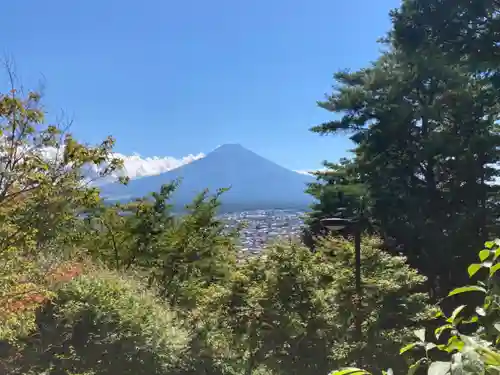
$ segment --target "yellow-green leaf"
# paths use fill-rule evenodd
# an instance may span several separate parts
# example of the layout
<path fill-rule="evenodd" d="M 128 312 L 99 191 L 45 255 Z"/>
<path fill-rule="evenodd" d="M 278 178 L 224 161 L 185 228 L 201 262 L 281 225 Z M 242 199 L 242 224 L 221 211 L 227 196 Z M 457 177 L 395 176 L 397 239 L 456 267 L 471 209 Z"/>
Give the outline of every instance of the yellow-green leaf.
<path fill-rule="evenodd" d="M 410 366 L 408 371 L 407 374 L 410 375 L 414 375 L 416 371 L 417 371 L 421 364 L 423 360 L 424 359 L 419 359 L 419 360 Z"/>
<path fill-rule="evenodd" d="M 468 271 L 469 277 L 473 277 L 482 267 L 482 264 L 474 263 L 468 267 Z"/>
<path fill-rule="evenodd" d="M 470 286 L 466 286 L 457 288 L 449 292 L 448 296 L 451 296 L 463 293 L 470 292 L 480 292 L 484 293 L 488 292 L 483 288 L 479 286 L 473 285 Z"/>
<path fill-rule="evenodd" d="M 435 329 L 435 333 L 436 339 L 439 339 L 441 335 L 445 330 L 449 329 L 453 329 L 454 327 L 454 326 L 450 324 L 446 324 L 446 325 L 441 326 Z"/>
<path fill-rule="evenodd" d="M 493 267 L 490 268 L 490 276 L 493 276 L 499 269 L 500 271 L 500 263 L 495 264 Z"/>
<path fill-rule="evenodd" d="M 447 320 L 447 322 L 454 324 L 457 324 L 455 323 L 457 319 L 457 318 L 460 313 L 466 306 L 467 305 L 461 305 L 454 309 L 454 310 L 451 316 Z"/>
<path fill-rule="evenodd" d="M 369 375 L 370 373 L 364 370 L 357 368 L 344 368 L 336 371 L 332 371 L 329 375 Z"/>
<path fill-rule="evenodd" d="M 488 250 L 484 249 L 486 250 L 481 250 L 479 253 L 479 257 L 481 261 L 484 261 L 490 256 L 491 252 L 492 251 Z"/>
<path fill-rule="evenodd" d="M 411 343 L 407 345 L 400 349 L 400 354 L 402 354 L 412 349 L 420 343 Z"/>

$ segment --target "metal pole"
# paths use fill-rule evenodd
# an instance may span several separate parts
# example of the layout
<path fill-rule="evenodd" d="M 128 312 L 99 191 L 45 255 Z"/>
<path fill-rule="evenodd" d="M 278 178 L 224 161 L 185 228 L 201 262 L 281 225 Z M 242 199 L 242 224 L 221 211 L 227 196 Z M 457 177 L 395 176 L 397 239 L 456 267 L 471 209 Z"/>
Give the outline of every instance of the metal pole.
<path fill-rule="evenodd" d="M 361 229 L 359 223 L 355 226 L 354 237 L 355 235 L 355 278 L 356 300 L 356 308 L 355 321 L 356 337 L 358 341 L 362 341 L 362 317 L 361 313 L 362 305 L 362 297 L 361 274 Z"/>

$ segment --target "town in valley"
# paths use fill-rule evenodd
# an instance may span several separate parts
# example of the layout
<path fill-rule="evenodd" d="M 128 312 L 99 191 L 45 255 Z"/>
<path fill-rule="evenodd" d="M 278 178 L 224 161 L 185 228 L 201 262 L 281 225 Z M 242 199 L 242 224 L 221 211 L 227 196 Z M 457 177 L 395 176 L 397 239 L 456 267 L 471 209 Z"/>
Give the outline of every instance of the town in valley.
<path fill-rule="evenodd" d="M 306 211 L 269 209 L 271 210 L 257 210 L 227 213 L 221 215 L 228 228 L 234 228 L 243 223 L 244 227 L 241 231 L 241 250 L 246 253 L 257 253 L 267 244 L 279 239 L 288 239 L 292 240 L 300 236 L 303 224 L 303 219 Z"/>

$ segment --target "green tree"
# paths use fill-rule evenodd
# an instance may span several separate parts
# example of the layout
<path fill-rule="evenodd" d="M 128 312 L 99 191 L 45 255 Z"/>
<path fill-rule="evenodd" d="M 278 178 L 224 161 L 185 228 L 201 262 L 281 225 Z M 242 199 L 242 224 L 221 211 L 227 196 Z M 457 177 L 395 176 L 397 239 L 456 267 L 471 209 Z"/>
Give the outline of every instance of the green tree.
<path fill-rule="evenodd" d="M 162 295 L 174 306 L 180 305 L 190 309 L 196 307 L 198 299 L 207 287 L 213 284 L 223 284 L 230 276 L 235 266 L 236 260 L 239 228 L 228 229 L 224 221 L 217 217 L 220 200 L 220 195 L 224 193 L 225 189 L 221 189 L 212 196 L 208 196 L 208 191 L 204 191 L 196 197 L 192 203 L 187 206 L 187 214 L 175 221 L 171 229 L 166 231 L 163 238 L 162 247 L 157 255 L 154 267 L 151 270 L 151 277 L 160 290 Z"/>
<path fill-rule="evenodd" d="M 306 217 L 305 221 L 306 227 L 304 235 L 306 243 L 314 247 L 316 237 L 324 235 L 327 233 L 320 223 L 321 219 L 334 216 L 353 217 L 360 215 L 361 211 L 366 211 L 367 207 L 363 207 L 363 202 L 367 203 L 368 197 L 368 191 L 362 181 L 362 178 L 356 170 L 356 164 L 352 161 L 348 159 L 342 159 L 339 164 L 330 163 L 325 161 L 323 164 L 326 169 L 314 173 L 317 179 L 315 183 L 310 183 L 306 192 L 312 195 L 317 201 L 311 206 L 312 210 Z"/>
<path fill-rule="evenodd" d="M 402 345 L 412 334 L 412 328 L 421 327 L 432 314 L 427 302 L 428 298 L 426 294 L 418 291 L 426 279 L 407 264 L 405 257 L 390 255 L 381 248 L 383 242 L 373 237 L 365 237 L 362 242 L 362 284 L 363 290 L 361 315 L 363 319 L 363 342 L 356 342 L 355 327 L 356 298 L 355 285 L 355 251 L 352 241 L 332 238 L 324 240 L 318 250 L 325 255 L 335 271 L 331 287 L 332 295 L 330 302 L 335 308 L 335 327 L 334 342 L 332 346 L 331 359 L 338 365 L 357 365 L 361 364 L 370 369 L 385 369 L 390 362 L 395 370 L 405 368 L 406 364 L 403 358 L 395 360 L 391 353 Z"/>
<path fill-rule="evenodd" d="M 38 311 L 36 320 L 37 326 L 24 341 L 23 347 L 17 348 L 13 346 L 2 352 L 0 370 L 7 375 L 34 373 L 56 375 L 83 374 L 156 374 L 161 375 L 178 374 L 189 370 L 190 360 L 184 356 L 188 349 L 190 331 L 182 327 L 175 313 L 170 309 L 149 290 L 132 278 L 115 273 L 96 269 L 75 276 L 75 278 L 54 284 L 55 297 Z"/>
<path fill-rule="evenodd" d="M 342 114 L 341 118 L 315 127 L 311 130 L 321 134 L 350 133 L 355 145 L 357 171 L 362 175 L 372 201 L 371 214 L 383 238 L 393 239 L 401 247 L 393 251 L 404 251 L 412 264 L 428 276 L 430 291 L 445 291 L 448 285 L 460 283 L 465 276 L 461 270 L 471 261 L 471 250 L 484 240 L 494 228 L 498 211 L 496 202 L 498 188 L 490 184 L 499 173 L 493 166 L 498 160 L 497 148 L 500 142 L 496 117 L 498 105 L 491 85 L 473 76 L 460 64 L 452 64 L 435 50 L 420 51 L 419 55 L 409 54 L 393 45 L 388 45 L 389 50 L 368 68 L 353 73 L 343 72 L 335 74 L 338 85 L 334 93 L 319 105 L 331 112 Z M 448 259 L 452 259 L 451 268 Z"/>
<path fill-rule="evenodd" d="M 45 124 L 40 95 L 32 91 L 25 95 L 16 89 L 13 72 L 7 68 L 12 86 L 10 92 L 0 94 L 0 261 L 2 265 L 0 287 L 0 323 L 4 324 L 2 334 L 8 336 L 15 333 L 16 327 L 26 333 L 31 328 L 33 308 L 11 310 L 11 306 L 26 306 L 24 299 L 46 293 L 43 284 L 43 271 L 36 266 L 36 258 L 48 252 L 60 255 L 80 239 L 77 230 L 82 220 L 80 213 L 87 207 L 98 203 L 98 191 L 90 186 L 84 172 L 85 167 L 94 166 L 101 170 L 98 177 L 108 175 L 121 166 L 121 161 L 112 156 L 113 139 L 109 138 L 95 147 L 82 144 L 57 126 Z"/>
<path fill-rule="evenodd" d="M 211 356 L 232 365 L 237 372 L 248 374 L 262 368 L 277 374 L 309 374 L 326 373 L 332 366 L 363 363 L 371 368 L 381 364 L 393 363 L 393 357 L 386 355 L 411 336 L 411 332 L 403 327 L 411 322 L 417 326 L 426 313 L 426 295 L 414 291 L 425 279 L 405 264 L 405 258 L 391 256 L 378 249 L 379 243 L 372 239 L 363 242 L 363 283 L 365 298 L 363 302 L 364 330 L 364 342 L 356 342 L 353 315 L 354 308 L 354 250 L 352 244 L 344 239 L 322 239 L 314 255 L 305 247 L 295 244 L 277 244 L 268 248 L 259 256 L 242 263 L 227 286 L 215 285 L 206 292 L 195 317 L 205 329 L 205 339 Z M 406 363 L 402 359 L 399 367 L 404 367 Z"/>
<path fill-rule="evenodd" d="M 448 294 L 448 298 L 454 298 L 466 295 L 475 295 L 475 302 L 468 304 L 461 304 L 447 313 L 443 310 L 439 309 L 435 315 L 437 326 L 434 330 L 419 329 L 414 331 L 414 339 L 399 350 L 400 355 L 410 352 L 417 352 L 417 360 L 411 364 L 408 370 L 408 375 L 415 374 L 418 370 L 427 369 L 427 374 L 448 374 L 452 375 L 477 374 L 497 375 L 500 370 L 500 327 L 498 321 L 500 317 L 500 312 L 498 303 L 499 293 L 497 272 L 500 268 L 498 261 L 500 253 L 500 240 L 485 242 L 485 248 L 478 253 L 478 262 L 468 266 L 468 273 L 471 278 L 484 280 L 451 290 Z M 351 367 L 333 371 L 331 375 L 369 375 L 369 371 Z M 390 371 L 377 371 L 385 374 Z M 471 302 L 471 297 L 466 299 Z"/>
<path fill-rule="evenodd" d="M 481 73 L 498 87 L 500 83 L 499 66 L 500 48 L 498 44 L 500 19 L 499 14 L 500 4 L 495 0 L 405 0 L 400 8 L 395 10 L 391 14 L 394 26 L 392 36 L 398 48 L 404 48 L 406 52 L 417 54 L 432 48 L 441 51 L 448 59 L 454 63 L 458 61 L 468 67 L 471 72 Z"/>
<path fill-rule="evenodd" d="M 149 280 L 150 284 L 158 288 L 162 296 L 174 306 L 188 308 L 196 306 L 196 301 L 201 292 L 212 283 L 218 283 L 228 279 L 236 261 L 239 228 L 228 229 L 223 221 L 217 217 L 220 203 L 219 199 L 224 190 L 219 191 L 210 197 L 208 191 L 201 192 L 186 208 L 187 212 L 183 215 L 175 215 L 169 202 L 171 195 L 177 186 L 176 182 L 162 186 L 160 192 L 153 192 L 148 196 L 131 203 L 110 206 L 103 203 L 89 213 L 88 241 L 86 245 L 97 259 L 104 261 L 108 267 L 138 271 Z"/>

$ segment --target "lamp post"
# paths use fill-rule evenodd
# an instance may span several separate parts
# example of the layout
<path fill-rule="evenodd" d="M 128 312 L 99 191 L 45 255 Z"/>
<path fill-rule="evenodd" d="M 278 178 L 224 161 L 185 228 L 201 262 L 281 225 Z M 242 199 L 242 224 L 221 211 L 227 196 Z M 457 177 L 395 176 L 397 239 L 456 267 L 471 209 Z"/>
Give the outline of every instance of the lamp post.
<path fill-rule="evenodd" d="M 347 229 L 353 232 L 355 244 L 355 282 L 356 298 L 355 327 L 356 337 L 359 342 L 362 338 L 362 319 L 361 315 L 362 301 L 361 272 L 361 236 L 360 219 L 349 219 L 338 217 L 333 217 L 331 218 L 327 218 L 320 220 L 320 224 L 332 232 L 338 232 Z"/>

